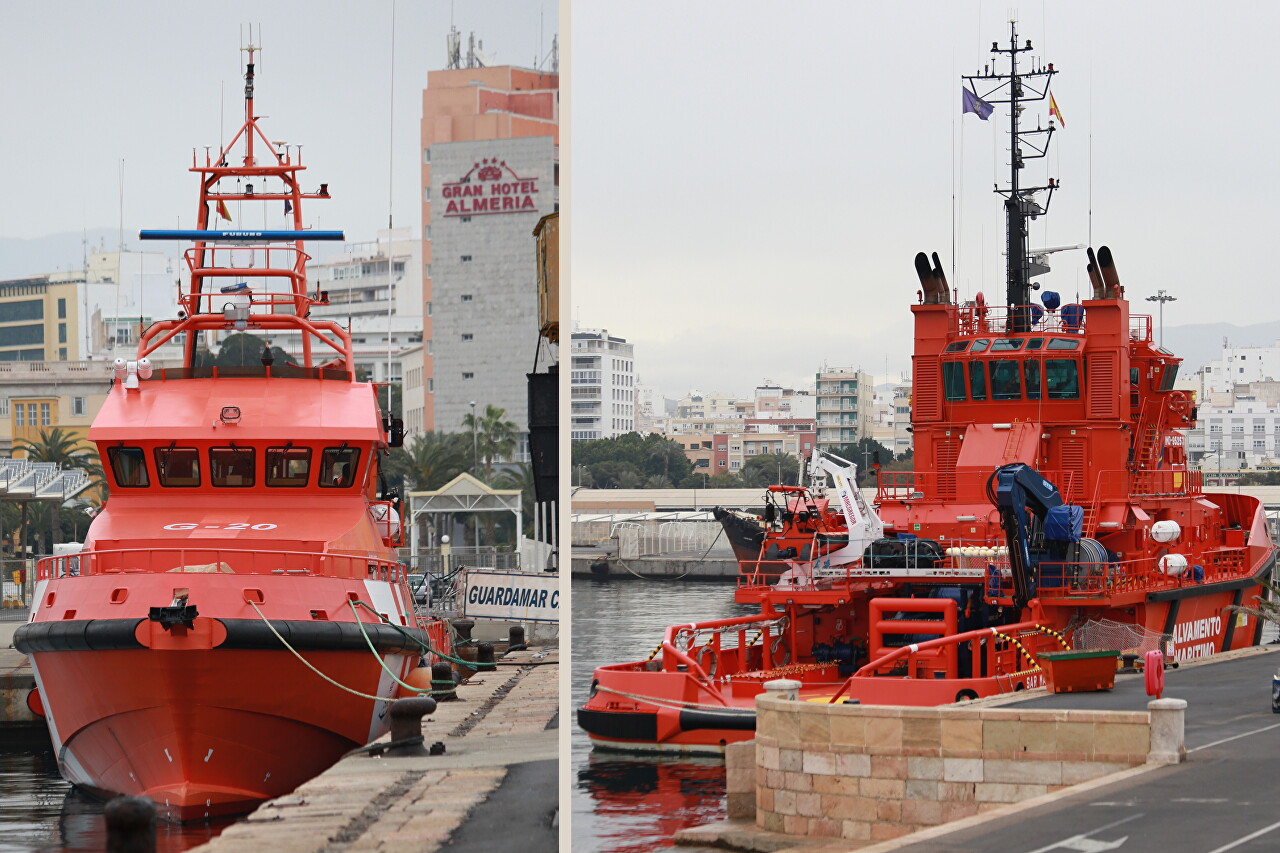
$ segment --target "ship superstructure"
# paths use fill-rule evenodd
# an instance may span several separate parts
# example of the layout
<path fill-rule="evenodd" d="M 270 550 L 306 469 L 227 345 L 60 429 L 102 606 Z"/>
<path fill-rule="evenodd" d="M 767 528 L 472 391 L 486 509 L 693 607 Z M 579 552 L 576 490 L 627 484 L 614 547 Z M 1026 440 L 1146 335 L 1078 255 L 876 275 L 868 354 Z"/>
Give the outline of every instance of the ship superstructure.
<path fill-rule="evenodd" d="M 305 242 L 343 237 L 305 228 L 303 203 L 330 197 L 326 185 L 303 191 L 303 166 L 284 145 L 269 143 L 254 109 L 254 48 L 249 48 L 245 76 L 245 121 L 229 144 L 191 167 L 201 183 L 196 231 L 144 231 L 141 238 L 190 240 L 185 256 L 191 275 L 176 317 L 143 330 L 136 359 L 116 361 L 114 386 L 88 434 L 101 455 L 110 497 L 93 521 L 82 553 L 40 560 L 30 623 L 18 630 L 15 645 L 29 655 L 63 776 L 91 793 L 149 795 L 167 818 L 186 820 L 249 810 L 265 799 L 288 792 L 351 749 L 385 733 L 387 708 L 411 670 L 448 648 L 446 626 L 418 612 L 395 548 L 401 541 L 400 499 L 380 486 L 381 453 L 403 440 L 403 424 L 380 409 L 373 385 L 356 380 L 349 333 L 337 323 L 308 318 L 325 294 L 307 292 Z M 248 331 L 270 336 L 251 366 L 221 367 L 206 362 L 198 343 L 208 331 L 227 336 Z M 216 227 L 258 204 L 285 209 L 289 224 L 278 230 Z M 148 357 L 169 340 L 182 341 L 186 358 L 182 368 L 153 369 Z"/>
<path fill-rule="evenodd" d="M 1088 298 L 1069 304 L 1048 290 L 1031 299 L 1048 251 L 1028 248 L 1028 222 L 1046 213 L 1058 181 L 1033 186 L 1022 177 L 1027 160 L 1044 156 L 1055 129 L 1022 123 L 1027 104 L 1048 98 L 1054 65 L 1019 67 L 1032 43 L 1020 43 L 1014 23 L 1007 47 L 991 47 L 1010 69 L 967 76 L 966 104 L 1009 103 L 1010 181 L 997 189 L 1004 203 L 1007 229 L 1006 305 L 990 307 L 982 295 L 958 305 L 937 255 L 918 254 L 912 406 L 915 472 L 880 472 L 873 512 L 885 534 L 849 555 L 850 544 L 862 537 L 848 511 L 817 490 L 773 487 L 779 496 L 756 521 L 726 514 L 726 529 L 738 549 L 759 547 L 754 557 L 742 555 L 737 601 L 759 605 L 758 615 L 671 627 L 649 660 L 598 668 L 579 721 L 599 747 L 715 752 L 754 730 L 754 698 L 766 681 L 786 676 L 802 682 L 802 699 L 932 706 L 1041 686 L 1040 653 L 1074 647 L 1139 652 L 1159 648 L 1173 661 L 1204 656 L 1259 642 L 1262 625 L 1228 608 L 1254 593 L 1277 559 L 1259 500 L 1242 494 L 1204 494 L 1199 473 L 1187 469 L 1182 434 L 1196 419 L 1193 399 L 1173 387 L 1180 359 L 1153 343 L 1151 317 L 1132 315 L 1109 248 L 1088 251 Z"/>

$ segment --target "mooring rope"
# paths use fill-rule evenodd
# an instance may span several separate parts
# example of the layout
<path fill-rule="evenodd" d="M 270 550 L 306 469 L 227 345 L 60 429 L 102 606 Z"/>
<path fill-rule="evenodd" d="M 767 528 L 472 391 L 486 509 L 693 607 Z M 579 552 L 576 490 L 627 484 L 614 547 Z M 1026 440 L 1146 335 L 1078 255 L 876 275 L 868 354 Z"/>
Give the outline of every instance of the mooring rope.
<path fill-rule="evenodd" d="M 246 599 L 246 603 L 251 606 L 273 634 L 282 644 L 288 650 L 300 661 L 312 671 L 331 684 L 347 692 L 359 697 L 377 701 L 390 702 L 394 701 L 394 697 L 390 698 L 373 695 L 361 692 L 340 683 L 321 671 L 304 658 L 274 627 L 252 600 Z"/>

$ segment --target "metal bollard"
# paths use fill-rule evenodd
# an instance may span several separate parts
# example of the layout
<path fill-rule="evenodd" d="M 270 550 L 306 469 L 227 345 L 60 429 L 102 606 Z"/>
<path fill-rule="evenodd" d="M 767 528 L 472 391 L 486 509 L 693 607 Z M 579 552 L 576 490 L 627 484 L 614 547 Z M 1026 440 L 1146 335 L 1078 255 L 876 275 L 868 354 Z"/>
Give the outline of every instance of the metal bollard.
<path fill-rule="evenodd" d="M 422 731 L 422 718 L 435 710 L 437 705 L 436 700 L 429 697 L 401 698 L 393 702 L 388 712 L 391 720 L 391 743 L 404 742 L 388 748 L 386 754 L 391 757 L 422 756 L 429 755 L 423 744 Z"/>
<path fill-rule="evenodd" d="M 493 644 L 488 642 L 482 642 L 477 645 L 477 655 L 478 671 L 483 672 L 492 672 L 496 671 L 494 651 Z"/>
<path fill-rule="evenodd" d="M 519 651 L 528 649 L 525 639 L 525 631 L 523 627 L 518 625 L 514 625 L 509 628 L 508 648 L 507 651 Z"/>
<path fill-rule="evenodd" d="M 149 798 L 138 796 L 121 796 L 110 800 L 104 808 L 104 818 L 107 831 L 105 853 L 154 853 L 156 846 L 156 807 Z"/>
<path fill-rule="evenodd" d="M 451 621 L 452 626 L 457 633 L 459 638 L 463 642 L 467 642 L 471 641 L 471 633 L 475 623 L 472 619 L 460 618 Z"/>
<path fill-rule="evenodd" d="M 458 698 L 456 694 L 456 685 L 451 665 L 444 661 L 439 661 L 431 665 L 431 694 L 438 701 L 456 701 Z"/>

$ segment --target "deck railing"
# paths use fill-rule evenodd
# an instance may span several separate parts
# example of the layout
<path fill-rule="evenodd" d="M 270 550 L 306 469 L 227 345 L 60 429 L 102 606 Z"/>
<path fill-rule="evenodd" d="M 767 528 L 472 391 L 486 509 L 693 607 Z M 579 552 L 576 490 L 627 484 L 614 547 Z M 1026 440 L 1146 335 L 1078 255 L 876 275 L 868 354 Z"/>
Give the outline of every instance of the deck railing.
<path fill-rule="evenodd" d="M 157 548 L 83 551 L 76 554 L 43 558 L 37 563 L 37 580 L 46 580 L 71 576 L 87 576 L 129 573 L 288 575 L 352 578 L 398 582 L 405 578 L 405 569 L 399 562 L 370 556 L 291 551 L 201 548 Z"/>

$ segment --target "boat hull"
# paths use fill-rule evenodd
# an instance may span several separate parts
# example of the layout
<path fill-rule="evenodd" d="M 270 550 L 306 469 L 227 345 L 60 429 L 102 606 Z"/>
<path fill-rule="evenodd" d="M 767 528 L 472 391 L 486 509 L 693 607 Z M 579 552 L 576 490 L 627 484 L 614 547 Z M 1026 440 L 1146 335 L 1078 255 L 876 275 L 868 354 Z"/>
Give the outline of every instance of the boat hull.
<path fill-rule="evenodd" d="M 600 667 L 594 673 L 591 697 L 578 712 L 578 723 L 599 750 L 721 755 L 726 745 L 755 737 L 755 699 L 770 678 L 800 678 L 800 700 L 825 701 L 835 694 L 840 679 L 832 679 L 831 670 L 812 669 L 807 673 L 788 672 L 739 674 L 721 673 L 709 683 L 692 672 L 655 670 L 652 661 Z M 1165 594 L 1153 593 L 1135 607 L 1093 614 L 1143 628 L 1152 634 L 1172 634 L 1171 661 L 1192 660 L 1259 643 L 1261 626 L 1257 619 L 1226 613 L 1225 608 L 1248 597 L 1274 564 L 1274 554 L 1263 560 L 1252 578 L 1221 584 L 1183 587 Z M 934 706 L 1045 687 L 1045 676 L 1037 669 L 964 678 L 934 678 L 881 675 L 850 679 L 838 700 L 881 705 Z M 1052 608 L 1044 615 L 1047 626 L 1059 621 L 1063 630 L 1076 608 Z M 802 660 L 801 666 L 815 666 Z"/>
<path fill-rule="evenodd" d="M 163 817 L 183 821 L 246 812 L 264 800 L 284 794 L 328 767 L 350 749 L 366 743 L 387 731 L 386 712 L 398 689 L 387 669 L 403 680 L 418 663 L 421 650 L 411 635 L 436 646 L 435 640 L 404 623 L 397 629 L 362 613 L 360 626 L 344 602 L 358 597 L 382 603 L 392 599 L 389 583 L 351 579 L 206 575 L 181 579 L 202 613 L 188 625 L 159 623 L 142 604 L 171 596 L 174 576 L 141 574 L 123 578 L 66 578 L 38 584 L 36 619 L 17 631 L 14 645 L 29 655 L 62 775 L 73 784 L 99 795 L 145 795 L 154 800 Z M 262 596 L 270 623 L 256 617 L 245 598 L 245 589 Z M 95 604 L 114 595 L 123 602 L 114 612 Z M 384 613 L 402 623 L 409 621 L 403 610 L 388 605 Z M 84 619 L 92 613 L 114 618 Z"/>
<path fill-rule="evenodd" d="M 48 718 L 61 773 L 70 782 L 98 794 L 146 795 L 167 819 L 183 821 L 249 811 L 261 801 L 284 794 L 325 769 L 347 751 L 384 731 L 387 702 L 375 702 L 340 691 L 308 671 L 287 651 L 244 650 L 166 651 L 146 649 L 91 652 L 48 652 L 32 654 L 32 664 L 46 708 L 51 709 Z M 336 681 L 359 690 L 393 697 L 394 683 L 369 669 L 370 653 L 318 652 L 307 655 L 311 663 Z M 386 663 L 403 675 L 411 662 L 404 655 L 389 655 Z"/>

